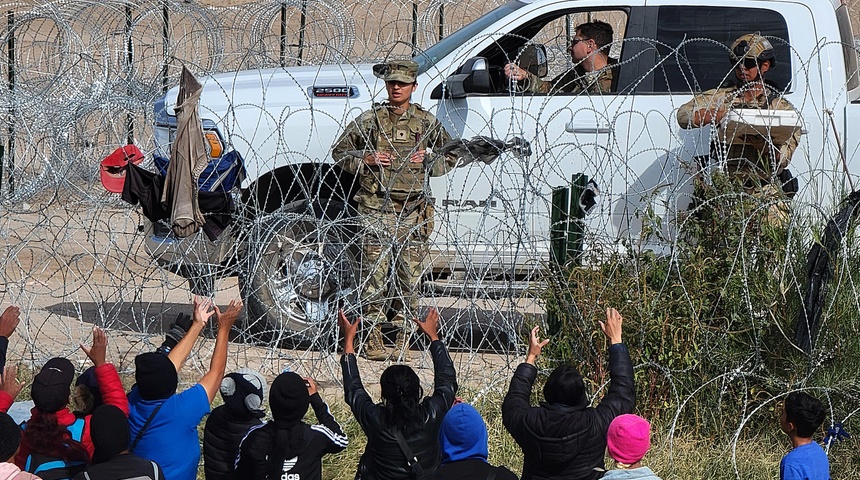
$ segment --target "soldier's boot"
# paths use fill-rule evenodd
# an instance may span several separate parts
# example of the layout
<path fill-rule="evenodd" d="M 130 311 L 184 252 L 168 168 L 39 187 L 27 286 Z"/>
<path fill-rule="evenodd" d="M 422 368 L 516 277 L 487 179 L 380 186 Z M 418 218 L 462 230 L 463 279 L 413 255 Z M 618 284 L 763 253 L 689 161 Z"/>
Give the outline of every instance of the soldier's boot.
<path fill-rule="evenodd" d="M 374 326 L 369 333 L 364 345 L 364 355 L 368 360 L 377 361 L 385 361 L 389 359 L 389 353 L 385 347 L 380 327 Z"/>
<path fill-rule="evenodd" d="M 409 362 L 411 333 L 409 331 L 405 331 L 401 329 L 396 336 L 394 348 L 392 356 L 398 361 L 404 363 Z"/>

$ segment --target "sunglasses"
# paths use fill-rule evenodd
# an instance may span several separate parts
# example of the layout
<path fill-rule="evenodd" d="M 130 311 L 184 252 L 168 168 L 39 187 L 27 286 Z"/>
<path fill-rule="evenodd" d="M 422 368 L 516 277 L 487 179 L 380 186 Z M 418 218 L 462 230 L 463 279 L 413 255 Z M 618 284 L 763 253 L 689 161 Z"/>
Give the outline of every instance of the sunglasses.
<path fill-rule="evenodd" d="M 591 39 L 584 39 L 573 37 L 567 50 L 571 50 L 575 47 L 574 46 L 581 42 L 586 42 L 590 40 Z"/>
<path fill-rule="evenodd" d="M 401 88 L 405 88 L 413 85 L 413 83 L 408 83 L 397 81 L 388 81 L 384 82 L 390 87 L 394 88 L 395 87 Z"/>
<path fill-rule="evenodd" d="M 756 59 L 744 58 L 744 60 L 740 63 L 732 61 L 732 65 L 736 68 L 740 68 L 742 65 L 746 70 L 757 68 L 759 67 L 759 63 Z"/>

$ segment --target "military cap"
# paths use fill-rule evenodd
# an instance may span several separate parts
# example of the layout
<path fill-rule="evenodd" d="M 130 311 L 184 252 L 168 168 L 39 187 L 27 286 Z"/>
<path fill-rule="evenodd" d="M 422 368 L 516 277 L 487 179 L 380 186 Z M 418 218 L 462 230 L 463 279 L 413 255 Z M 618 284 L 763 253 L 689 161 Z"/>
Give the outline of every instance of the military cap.
<path fill-rule="evenodd" d="M 376 77 L 388 81 L 397 81 L 407 83 L 412 83 L 416 82 L 418 66 L 416 62 L 409 60 L 398 60 L 385 63 L 373 65 L 373 72 Z"/>
<path fill-rule="evenodd" d="M 736 63 L 746 58 L 755 59 L 761 62 L 767 60 L 771 60 L 771 68 L 775 63 L 775 51 L 770 41 L 758 33 L 752 34 L 745 34 L 735 40 L 730 48 L 729 56 L 732 63 Z"/>

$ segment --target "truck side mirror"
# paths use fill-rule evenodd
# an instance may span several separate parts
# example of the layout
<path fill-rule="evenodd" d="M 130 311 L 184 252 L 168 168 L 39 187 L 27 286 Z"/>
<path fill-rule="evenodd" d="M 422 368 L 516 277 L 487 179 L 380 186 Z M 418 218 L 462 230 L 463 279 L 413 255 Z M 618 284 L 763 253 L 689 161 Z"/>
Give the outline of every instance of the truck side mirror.
<path fill-rule="evenodd" d="M 456 73 L 448 77 L 445 82 L 448 95 L 452 98 L 464 98 L 471 94 L 487 94 L 492 92 L 492 82 L 490 76 L 488 60 L 484 57 L 475 57 L 469 59 L 458 69 Z"/>
<path fill-rule="evenodd" d="M 531 73 L 540 78 L 546 76 L 548 72 L 548 59 L 545 46 L 541 44 L 530 44 L 523 47 L 520 51 L 516 59 L 519 67 Z"/>

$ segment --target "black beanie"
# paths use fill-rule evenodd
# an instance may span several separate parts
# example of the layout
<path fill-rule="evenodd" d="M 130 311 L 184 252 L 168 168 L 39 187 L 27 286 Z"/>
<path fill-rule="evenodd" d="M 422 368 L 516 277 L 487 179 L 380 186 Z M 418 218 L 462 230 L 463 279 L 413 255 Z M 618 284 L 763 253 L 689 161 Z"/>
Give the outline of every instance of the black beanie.
<path fill-rule="evenodd" d="M 74 367 L 68 359 L 56 357 L 48 361 L 34 378 L 31 390 L 31 396 L 35 406 L 39 410 L 46 413 L 52 413 L 56 412 L 68 404 L 70 392 L 70 386 L 74 377 Z"/>
<path fill-rule="evenodd" d="M 10 459 L 17 451 L 20 444 L 21 436 L 21 427 L 15 423 L 14 419 L 5 412 L 0 412 L 0 462 L 5 462 Z"/>
<path fill-rule="evenodd" d="M 135 375 L 138 392 L 143 400 L 153 400 L 166 399 L 176 393 L 178 378 L 176 368 L 167 355 L 155 352 L 139 354 L 135 359 Z"/>
<path fill-rule="evenodd" d="M 544 397 L 546 401 L 551 404 L 562 404 L 576 407 L 583 406 L 587 403 L 583 379 L 579 372 L 572 365 L 563 365 L 556 368 L 550 375 L 544 387 Z"/>
<path fill-rule="evenodd" d="M 93 463 L 98 464 L 109 460 L 129 448 L 130 438 L 128 419 L 121 409 L 113 405 L 105 404 L 96 408 L 91 416 L 90 425 L 90 434 L 94 448 Z"/>
<path fill-rule="evenodd" d="M 272 384 L 269 399 L 269 404 L 274 420 L 278 421 L 293 422 L 300 421 L 305 415 L 309 406 L 309 395 L 308 388 L 304 380 L 297 374 L 293 372 L 285 372 L 276 377 Z"/>

